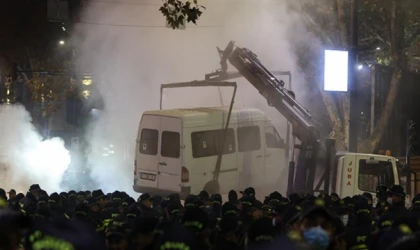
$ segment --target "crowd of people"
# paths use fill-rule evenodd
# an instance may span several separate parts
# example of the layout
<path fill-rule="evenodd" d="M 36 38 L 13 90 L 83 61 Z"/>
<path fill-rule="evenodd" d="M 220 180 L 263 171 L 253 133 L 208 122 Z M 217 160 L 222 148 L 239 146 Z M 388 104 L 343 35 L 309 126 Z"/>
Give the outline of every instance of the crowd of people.
<path fill-rule="evenodd" d="M 234 191 L 229 192 L 228 201 L 223 202 L 221 194 L 209 194 L 204 191 L 197 195 L 190 195 L 182 202 L 178 194 L 173 194 L 166 197 L 144 193 L 136 200 L 125 193 L 117 191 L 105 195 L 102 190 L 86 191 L 73 191 L 47 194 L 39 185 L 33 184 L 25 195 L 10 189 L 7 195 L 4 189 L 0 189 L 0 249 L 64 250 L 93 249 L 128 250 L 152 250 L 265 249 L 362 250 L 366 249 L 379 250 L 420 249 L 420 195 L 413 197 L 411 209 L 405 207 L 405 193 L 401 186 L 395 185 L 390 188 L 378 186 L 375 198 L 369 193 L 352 197 L 341 198 L 336 194 L 315 196 L 294 194 L 284 197 L 278 192 L 273 192 L 262 201 L 258 200 L 254 188 L 248 188 L 238 194 Z"/>

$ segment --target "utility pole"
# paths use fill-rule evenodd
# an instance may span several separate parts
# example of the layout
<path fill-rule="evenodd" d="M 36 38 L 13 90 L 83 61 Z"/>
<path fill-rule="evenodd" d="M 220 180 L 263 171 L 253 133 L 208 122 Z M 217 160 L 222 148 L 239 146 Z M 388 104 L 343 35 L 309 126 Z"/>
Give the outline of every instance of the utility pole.
<path fill-rule="evenodd" d="M 417 127 L 415 122 L 411 120 L 409 120 L 407 124 L 407 128 L 406 147 L 406 163 L 405 167 L 406 173 L 405 171 L 406 177 L 406 193 L 410 195 L 412 195 L 411 190 L 411 172 L 410 163 L 411 155 L 413 154 L 417 154 L 418 152 L 418 142 L 417 131 Z"/>
<path fill-rule="evenodd" d="M 358 99 L 358 94 L 357 63 L 358 41 L 358 0 L 351 0 L 351 26 L 350 30 L 351 34 L 350 39 L 349 68 L 348 77 L 349 75 L 350 92 L 350 96 L 349 100 L 350 108 L 349 134 L 349 152 L 357 152 L 358 136 L 358 119 L 360 115 L 360 107 Z"/>

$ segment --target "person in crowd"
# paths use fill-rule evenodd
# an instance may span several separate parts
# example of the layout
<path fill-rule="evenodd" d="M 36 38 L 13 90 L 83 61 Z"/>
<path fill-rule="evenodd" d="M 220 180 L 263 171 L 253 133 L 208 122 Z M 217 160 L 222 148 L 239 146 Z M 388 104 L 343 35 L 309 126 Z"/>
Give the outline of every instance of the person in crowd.
<path fill-rule="evenodd" d="M 419 216 L 420 206 L 420 194 L 413 197 L 410 211 L 405 208 L 405 191 L 400 185 L 389 187 L 378 186 L 375 199 L 368 193 L 342 199 L 336 194 L 306 195 L 290 194 L 287 198 L 275 191 L 264 197 L 262 203 L 257 197 L 254 188 L 250 187 L 241 192 L 242 196 L 238 201 L 235 190 L 230 192 L 228 201 L 224 203 L 221 195 L 202 191 L 198 195 L 190 194 L 183 203 L 178 194 L 171 194 L 166 197 L 144 193 L 135 199 L 124 192 L 118 191 L 105 194 L 99 189 L 92 191 L 45 192 L 38 184 L 30 185 L 27 195 L 19 194 L 12 196 L 0 188 L 0 249 L 39 249 L 44 244 L 60 245 L 61 249 L 170 250 L 262 249 L 311 250 L 379 250 L 418 249 L 420 226 Z"/>
<path fill-rule="evenodd" d="M 39 185 L 40 184 L 34 184 L 30 186 L 29 190 L 24 198 L 19 201 L 20 205 L 22 209 L 20 210 L 24 213 L 31 214 L 33 214 L 37 208 L 37 201 L 39 198 L 41 194 L 41 189 Z"/>
<path fill-rule="evenodd" d="M 126 250 L 128 246 L 127 243 L 126 239 L 123 234 L 119 233 L 110 233 L 110 234 L 106 236 L 106 245 L 108 250 Z"/>
<path fill-rule="evenodd" d="M 356 225 L 345 232 L 341 237 L 345 241 L 346 245 L 346 249 L 353 249 L 368 250 L 367 240 L 370 234 L 373 230 L 372 215 L 371 216 L 372 211 L 370 205 L 366 199 L 361 198 L 355 205 L 354 210 L 356 217 Z"/>
<path fill-rule="evenodd" d="M 214 249 L 227 250 L 240 250 L 244 249 L 245 233 L 243 226 L 241 222 L 237 216 L 228 216 L 221 219 L 219 223 L 219 230 L 218 239 Z"/>
<path fill-rule="evenodd" d="M 389 209 L 383 214 L 382 214 L 378 220 L 377 225 L 378 228 L 383 230 L 391 227 L 393 223 L 393 221 L 403 214 L 407 213 L 407 210 L 405 206 L 405 199 L 406 195 L 402 186 L 398 185 L 393 185 L 387 192 L 387 202 L 389 205 Z"/>
<path fill-rule="evenodd" d="M 376 219 L 379 219 L 380 216 L 387 211 L 388 211 L 390 204 L 387 203 L 387 197 L 388 187 L 387 187 L 384 185 L 379 185 L 376 189 L 376 200 L 375 213 L 374 215 Z"/>
<path fill-rule="evenodd" d="M 243 191 L 239 192 L 242 194 L 242 198 L 247 197 L 254 198 L 256 197 L 256 193 L 254 188 L 253 187 L 249 187 L 247 188 Z"/>
<path fill-rule="evenodd" d="M 236 191 L 234 190 L 230 190 L 228 194 L 228 201 L 233 204 L 236 204 L 238 201 L 238 195 Z"/>
<path fill-rule="evenodd" d="M 156 210 L 152 208 L 153 197 L 148 193 L 143 193 L 145 194 L 140 195 L 139 200 L 138 198 L 137 206 L 139 210 L 141 217 L 159 217 L 159 216 Z"/>
<path fill-rule="evenodd" d="M 14 199 L 16 196 L 17 195 L 16 190 L 12 189 L 10 189 L 9 193 L 8 191 L 9 199 Z"/>
<path fill-rule="evenodd" d="M 414 198 L 413 196 L 412 202 L 411 209 L 410 207 L 410 212 L 414 215 L 420 218 L 420 194 L 417 194 Z"/>

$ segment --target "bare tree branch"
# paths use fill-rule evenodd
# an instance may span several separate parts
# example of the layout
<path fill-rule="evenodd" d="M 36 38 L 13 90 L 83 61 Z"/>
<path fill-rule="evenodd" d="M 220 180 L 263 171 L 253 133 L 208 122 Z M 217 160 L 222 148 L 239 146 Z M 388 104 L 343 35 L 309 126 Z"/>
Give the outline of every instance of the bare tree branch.
<path fill-rule="evenodd" d="M 308 15 L 307 13 L 303 13 L 303 15 L 305 19 L 307 22 L 315 32 L 324 42 L 330 46 L 335 48 L 336 46 L 336 45 L 329 35 L 322 29 L 319 27 L 313 19 L 313 18 Z"/>
<path fill-rule="evenodd" d="M 397 2 L 397 0 L 393 0 L 392 4 L 390 24 L 391 28 L 389 34 L 391 38 L 391 50 L 393 61 L 394 70 L 393 72 L 389 91 L 385 102 L 384 109 L 382 112 L 374 130 L 370 137 L 359 145 L 359 150 L 365 152 L 372 152 L 377 149 L 381 139 L 387 128 L 391 115 L 393 111 L 395 101 L 399 90 L 401 74 L 399 50 L 398 41 L 400 34 L 397 29 L 398 18 L 397 12 L 401 11 L 400 6 Z"/>

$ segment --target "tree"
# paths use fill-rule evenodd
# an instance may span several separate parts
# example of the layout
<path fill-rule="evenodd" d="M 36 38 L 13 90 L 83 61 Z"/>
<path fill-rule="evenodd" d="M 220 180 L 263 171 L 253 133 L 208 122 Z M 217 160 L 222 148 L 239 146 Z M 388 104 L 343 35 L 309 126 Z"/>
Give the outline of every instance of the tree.
<path fill-rule="evenodd" d="M 34 53 L 29 53 L 31 69 L 34 73 L 31 74 L 31 78 L 27 80 L 26 84 L 31 93 L 31 101 L 40 104 L 43 117 L 47 118 L 53 115 L 62 105 L 63 101 L 67 99 L 67 97 L 74 94 L 77 90 L 77 83 L 70 73 L 74 66 L 71 60 L 64 60 L 59 56 L 55 56 L 61 54 L 56 50 L 52 50 L 42 55 L 35 56 Z"/>
<path fill-rule="evenodd" d="M 0 18 L 0 25 L 3 36 L 8 39 L 0 39 L 0 74 L 8 76 L 12 74 L 16 63 L 18 67 L 17 70 L 21 72 L 24 68 L 23 80 L 31 93 L 32 102 L 40 104 L 42 108 L 42 116 L 46 118 L 51 116 L 61 105 L 62 101 L 65 97 L 75 87 L 70 84 L 71 75 L 64 73 L 69 72 L 72 68 L 72 63 L 71 58 L 68 54 L 69 50 L 65 46 L 59 47 L 58 40 L 66 35 L 59 24 L 49 23 L 47 19 L 46 7 L 46 1 L 26 0 L 17 0 L 15 1 L 3 1 L 0 5 L 1 9 L 8 10 Z M 54 72 L 54 75 L 45 72 Z"/>
<path fill-rule="evenodd" d="M 393 74 L 384 109 L 374 130 L 369 137 L 359 142 L 359 152 L 373 152 L 377 147 L 385 131 L 392 112 L 394 103 L 398 92 L 402 70 L 407 68 L 411 53 L 419 46 L 419 19 L 420 7 L 418 1 L 412 0 L 360 0 L 359 21 L 359 42 L 361 50 L 359 50 L 359 61 L 365 62 L 385 64 L 393 67 Z M 306 44 L 300 44 L 295 47 L 299 57 L 299 64 L 306 74 L 307 79 L 311 82 L 317 82 L 324 103 L 330 119 L 332 130 L 331 137 L 337 139 L 339 149 L 346 150 L 348 143 L 349 100 L 347 94 L 325 93 L 320 89 L 319 76 L 322 71 L 319 51 L 324 48 L 347 49 L 349 42 L 349 1 L 341 0 L 328 0 L 324 2 L 316 1 L 306 4 L 299 10 L 303 10 L 304 20 L 312 34 L 322 42 L 316 52 Z"/>
<path fill-rule="evenodd" d="M 182 26 L 187 22 L 191 22 L 196 24 L 196 22 L 202 14 L 202 10 L 206 8 L 198 4 L 198 0 L 188 1 L 184 2 L 180 0 L 164 0 L 163 5 L 159 8 L 160 12 L 165 16 L 166 20 L 170 27 L 174 29 L 180 28 Z"/>

